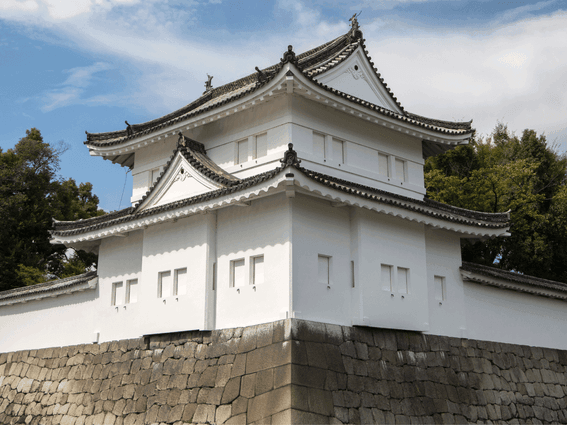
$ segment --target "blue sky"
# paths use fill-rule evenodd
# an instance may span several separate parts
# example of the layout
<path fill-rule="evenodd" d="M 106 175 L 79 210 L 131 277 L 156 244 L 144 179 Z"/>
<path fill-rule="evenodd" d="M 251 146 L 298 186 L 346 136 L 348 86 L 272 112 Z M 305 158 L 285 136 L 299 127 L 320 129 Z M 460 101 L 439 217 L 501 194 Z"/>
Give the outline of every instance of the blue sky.
<path fill-rule="evenodd" d="M 487 136 L 499 120 L 518 133 L 527 127 L 545 133 L 561 152 L 567 151 L 567 1 L 479 1 L 359 0 L 348 3 L 336 0 L 281 0 L 273 2 L 174 0 L 1 0 L 0 13 L 0 148 L 9 149 L 32 127 L 40 128 L 46 142 L 65 142 L 70 148 L 62 157 L 60 176 L 92 183 L 105 211 L 127 207 L 131 190 L 131 177 L 124 168 L 90 155 L 84 146 L 85 132 L 102 132 L 124 129 L 124 119 L 134 124 L 164 115 L 196 99 L 203 91 L 207 73 L 214 75 L 213 86 L 220 85 L 277 62 L 289 43 L 299 53 L 347 32 L 349 18 L 357 11 L 370 54 L 388 85 L 408 111 L 435 118 L 451 120 L 470 120 L 478 131 Z"/>

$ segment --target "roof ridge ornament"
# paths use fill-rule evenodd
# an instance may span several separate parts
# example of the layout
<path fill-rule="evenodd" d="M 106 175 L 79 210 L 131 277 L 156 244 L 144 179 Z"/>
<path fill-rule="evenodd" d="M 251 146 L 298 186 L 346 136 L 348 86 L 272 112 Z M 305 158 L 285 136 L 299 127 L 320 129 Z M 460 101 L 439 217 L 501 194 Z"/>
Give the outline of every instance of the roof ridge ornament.
<path fill-rule="evenodd" d="M 288 145 L 288 149 L 285 153 L 283 159 L 279 159 L 283 167 L 289 166 L 297 166 L 301 163 L 301 159 L 300 161 L 297 156 L 297 152 L 293 149 L 293 145 L 294 144 L 290 143 Z"/>
<path fill-rule="evenodd" d="M 298 66 L 298 60 L 294 51 L 293 50 L 293 46 L 288 44 L 288 48 L 286 52 L 285 51 L 282 58 L 280 61 L 280 65 L 284 65 L 286 63 L 292 63 L 297 66 Z"/>
<path fill-rule="evenodd" d="M 213 89 L 212 84 L 212 78 L 213 80 L 214 76 L 212 76 L 207 73 L 208 80 L 205 83 L 205 94 Z"/>
<path fill-rule="evenodd" d="M 127 126 L 126 133 L 127 131 L 127 136 L 130 136 L 134 134 L 134 131 L 131 125 L 125 119 L 125 123 Z"/>
<path fill-rule="evenodd" d="M 183 147 L 187 148 L 195 152 L 200 153 L 204 155 L 206 155 L 206 151 L 204 146 L 205 145 L 201 143 L 191 139 L 185 136 L 180 132 L 179 131 L 178 136 L 179 136 L 177 144 L 178 148 Z"/>
<path fill-rule="evenodd" d="M 266 73 L 265 72 L 261 70 L 256 66 L 255 69 L 257 72 L 257 74 L 258 82 L 262 83 L 266 81 L 267 81 L 268 77 Z"/>
<path fill-rule="evenodd" d="M 351 23 L 351 28 L 348 34 L 349 43 L 351 43 L 358 40 L 361 40 L 363 36 L 361 31 L 360 28 L 357 18 L 361 14 L 362 10 L 357 14 L 355 13 L 349 20 Z"/>

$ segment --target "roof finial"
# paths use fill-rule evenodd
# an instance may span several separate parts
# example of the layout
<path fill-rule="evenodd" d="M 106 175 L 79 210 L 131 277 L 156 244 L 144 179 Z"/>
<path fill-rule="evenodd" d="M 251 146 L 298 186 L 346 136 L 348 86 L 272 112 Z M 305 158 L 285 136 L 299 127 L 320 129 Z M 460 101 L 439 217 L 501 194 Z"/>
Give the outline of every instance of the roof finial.
<path fill-rule="evenodd" d="M 127 126 L 127 130 L 126 128 L 127 134 L 127 136 L 130 136 L 134 134 L 134 132 L 132 127 L 126 120 L 125 123 Z"/>
<path fill-rule="evenodd" d="M 212 90 L 212 82 L 213 76 L 212 76 L 207 73 L 208 80 L 207 81 L 205 84 L 205 88 L 206 88 L 205 92 Z"/>
<path fill-rule="evenodd" d="M 359 24 L 357 18 L 360 15 L 362 11 L 357 14 L 355 13 L 349 20 L 351 23 L 351 28 L 348 34 L 349 39 L 350 43 L 358 39 L 362 38 L 362 33 L 360 30 Z"/>
<path fill-rule="evenodd" d="M 288 150 L 284 153 L 284 158 L 280 160 L 281 163 L 283 167 L 290 166 L 297 166 L 300 164 L 301 160 L 299 160 L 297 156 L 297 152 L 293 149 L 293 144 L 289 142 L 288 146 Z"/>
<path fill-rule="evenodd" d="M 283 57 L 280 61 L 280 64 L 291 63 L 295 64 L 297 67 L 298 62 L 295 54 L 293 50 L 293 46 L 289 44 L 288 49 L 285 53 L 284 51 Z"/>
<path fill-rule="evenodd" d="M 266 73 L 261 70 L 256 66 L 255 69 L 257 72 L 257 77 L 259 82 L 261 83 L 266 81 L 268 77 L 267 77 Z"/>

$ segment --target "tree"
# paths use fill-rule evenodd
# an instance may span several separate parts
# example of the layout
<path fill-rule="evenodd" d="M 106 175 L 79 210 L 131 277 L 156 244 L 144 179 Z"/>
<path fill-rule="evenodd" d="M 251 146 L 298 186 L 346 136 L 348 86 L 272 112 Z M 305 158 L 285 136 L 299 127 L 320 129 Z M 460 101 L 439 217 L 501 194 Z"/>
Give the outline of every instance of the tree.
<path fill-rule="evenodd" d="M 462 254 L 464 260 L 503 268 L 545 278 L 567 282 L 567 263 L 564 252 L 567 248 L 567 231 L 565 206 L 567 206 L 566 177 L 567 160 L 564 154 L 559 154 L 553 146 L 549 146 L 544 135 L 538 136 L 534 130 L 524 130 L 521 137 L 514 136 L 503 124 L 498 124 L 488 140 L 473 140 L 469 146 L 462 146 L 437 157 L 427 159 L 425 167 L 425 181 L 428 198 L 473 210 L 491 212 L 511 212 L 510 237 L 474 242 L 462 240 Z"/>
<path fill-rule="evenodd" d="M 62 180 L 57 178 L 60 156 L 64 151 L 63 147 L 56 148 L 43 141 L 40 131 L 32 127 L 13 149 L 3 152 L 0 148 L 0 215 L 3 220 L 0 233 L 0 291 L 44 281 L 47 276 L 65 277 L 84 272 L 95 264 L 96 256 L 83 252 L 71 253 L 62 245 L 52 245 L 49 241 L 49 231 L 52 227 L 52 217 L 61 220 L 73 220 L 101 215 L 105 212 L 98 209 L 98 198 L 92 194 L 92 185 L 88 183 L 77 186 L 74 180 Z"/>

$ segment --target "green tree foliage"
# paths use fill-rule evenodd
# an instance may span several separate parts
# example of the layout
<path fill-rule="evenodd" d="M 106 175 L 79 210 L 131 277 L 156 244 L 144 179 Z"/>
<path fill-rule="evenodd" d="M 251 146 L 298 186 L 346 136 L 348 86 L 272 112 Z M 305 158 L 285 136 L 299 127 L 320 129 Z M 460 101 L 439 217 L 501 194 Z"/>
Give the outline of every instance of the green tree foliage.
<path fill-rule="evenodd" d="M 491 212 L 511 212 L 511 236 L 483 241 L 462 240 L 463 260 L 494 266 L 544 278 L 567 282 L 567 159 L 564 154 L 559 154 L 553 146 L 549 146 L 544 135 L 538 135 L 532 130 L 524 130 L 521 137 L 517 137 L 502 124 L 498 124 L 488 140 L 474 140 L 467 146 L 462 146 L 426 161 L 425 170 L 425 181 L 428 197 L 438 201 L 473 210 Z"/>
<path fill-rule="evenodd" d="M 98 198 L 92 194 L 92 185 L 88 183 L 77 186 L 75 180 L 58 180 L 59 156 L 64 152 L 63 148 L 56 148 L 43 141 L 40 131 L 32 127 L 13 149 L 3 152 L 0 148 L 0 215 L 3 221 L 0 231 L 0 291 L 45 281 L 49 276 L 62 278 L 82 273 L 95 264 L 97 256 L 81 251 L 70 254 L 63 245 L 52 245 L 49 241 L 49 231 L 52 227 L 52 219 L 63 220 L 74 220 L 87 218 L 104 214 L 104 211 L 98 209 Z"/>

